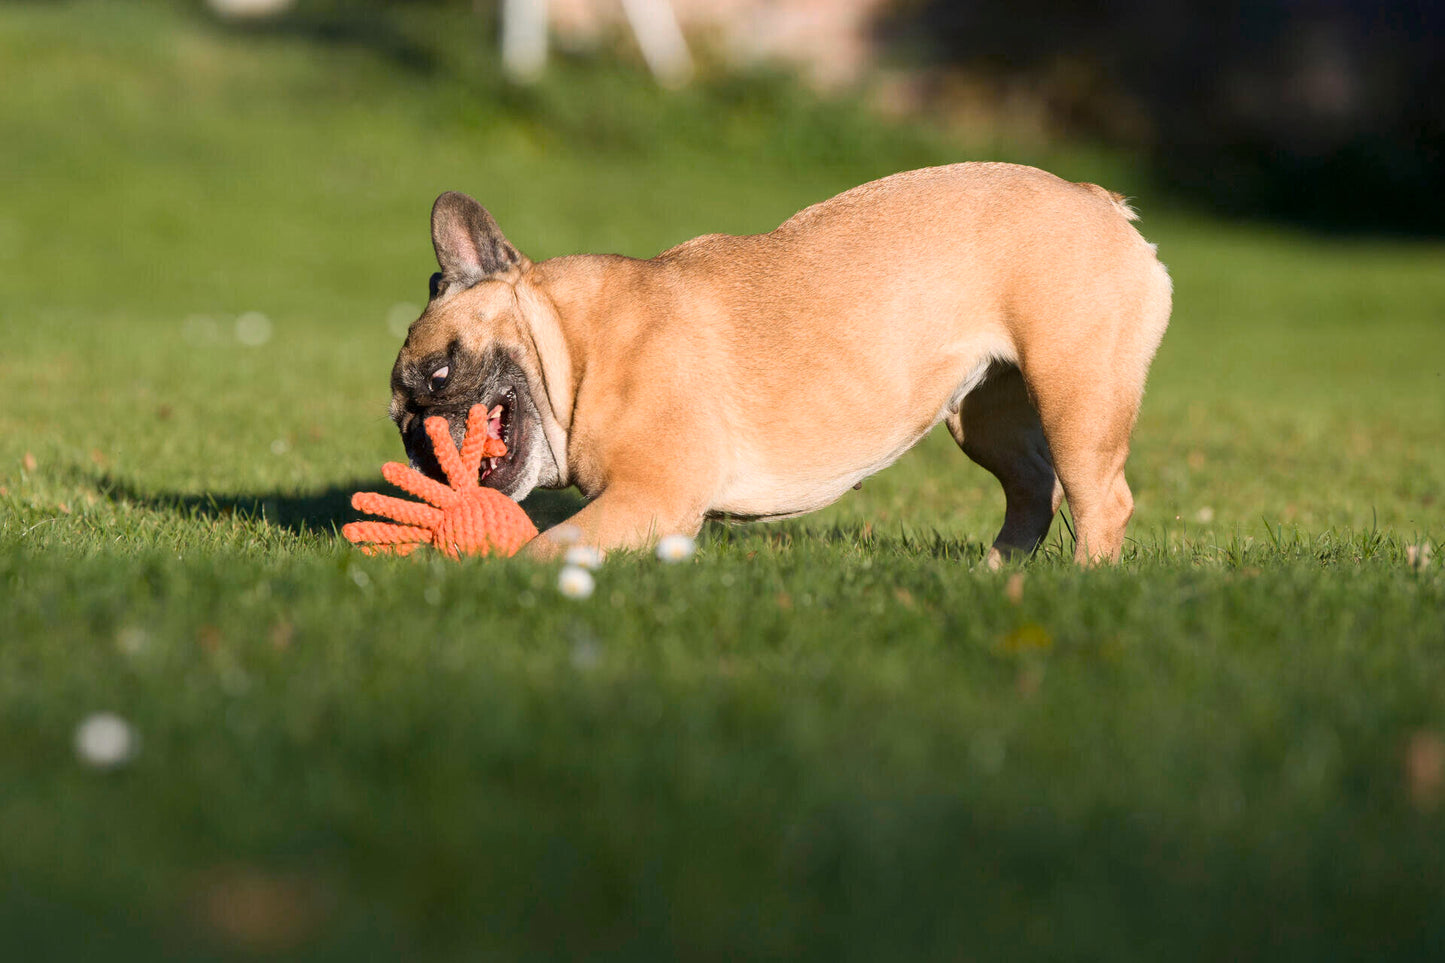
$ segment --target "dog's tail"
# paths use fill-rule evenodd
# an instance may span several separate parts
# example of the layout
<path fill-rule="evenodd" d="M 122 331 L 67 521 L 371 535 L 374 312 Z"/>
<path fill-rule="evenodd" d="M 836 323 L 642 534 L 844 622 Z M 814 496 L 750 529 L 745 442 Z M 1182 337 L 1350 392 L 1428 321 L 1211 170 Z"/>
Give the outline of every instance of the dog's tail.
<path fill-rule="evenodd" d="M 1077 182 L 1077 185 L 1111 202 L 1120 213 L 1129 221 L 1137 220 L 1139 216 L 1129 203 L 1127 197 L 1121 194 L 1092 183 L 1082 182 Z"/>

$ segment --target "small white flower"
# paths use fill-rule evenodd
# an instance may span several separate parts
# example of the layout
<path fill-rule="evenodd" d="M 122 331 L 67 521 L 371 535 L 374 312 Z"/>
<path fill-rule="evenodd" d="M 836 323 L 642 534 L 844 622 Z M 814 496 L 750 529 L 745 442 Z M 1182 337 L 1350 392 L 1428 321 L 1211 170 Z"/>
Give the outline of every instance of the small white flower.
<path fill-rule="evenodd" d="M 664 536 L 657 544 L 656 555 L 662 561 L 671 563 L 685 561 L 693 556 L 697 548 L 695 540 L 687 535 L 679 534 Z"/>
<path fill-rule="evenodd" d="M 148 635 L 144 629 L 133 626 L 128 626 L 119 630 L 116 637 L 116 646 L 124 653 L 128 655 L 135 655 L 142 651 L 146 646 L 149 640 Z"/>
<path fill-rule="evenodd" d="M 582 545 L 572 545 L 565 553 L 564 560 L 566 564 L 590 570 L 595 570 L 601 566 L 603 561 L 603 556 L 600 550 L 594 546 Z"/>
<path fill-rule="evenodd" d="M 1203 524 L 1207 524 L 1213 521 L 1215 513 L 1212 507 L 1208 506 L 1204 506 L 1197 511 L 1195 517 L 1197 522 Z"/>
<path fill-rule="evenodd" d="M 271 452 L 275 455 L 284 455 L 289 449 L 289 443 L 284 439 L 279 438 L 272 441 L 270 448 Z"/>
<path fill-rule="evenodd" d="M 259 347 L 264 345 L 271 339 L 273 328 L 272 322 L 266 315 L 256 311 L 252 311 L 241 314 L 235 321 L 235 336 L 238 342 L 249 347 Z"/>
<path fill-rule="evenodd" d="M 76 728 L 74 738 L 75 750 L 82 762 L 97 768 L 112 768 L 128 762 L 135 754 L 139 741 L 130 724 L 114 713 L 102 712 L 87 716 Z"/>
<path fill-rule="evenodd" d="M 589 598 L 595 590 L 595 581 L 592 575 L 587 569 L 574 565 L 568 564 L 561 569 L 558 580 L 558 589 L 566 597 L 579 600 Z"/>
<path fill-rule="evenodd" d="M 214 11 L 222 16 L 242 19 L 253 17 L 260 18 L 277 14 L 292 6 L 295 0 L 208 0 L 209 5 Z"/>

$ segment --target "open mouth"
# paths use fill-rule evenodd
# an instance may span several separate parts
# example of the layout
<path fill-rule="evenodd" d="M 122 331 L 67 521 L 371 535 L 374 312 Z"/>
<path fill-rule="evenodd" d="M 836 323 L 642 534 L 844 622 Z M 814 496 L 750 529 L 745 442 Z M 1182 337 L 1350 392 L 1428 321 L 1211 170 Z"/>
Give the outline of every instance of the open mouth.
<path fill-rule="evenodd" d="M 506 445 L 507 451 L 505 455 L 499 457 L 483 459 L 479 473 L 479 483 L 484 483 L 490 475 L 513 462 L 518 451 L 517 443 L 519 432 L 516 426 L 516 393 L 514 389 L 507 389 L 500 398 L 490 406 L 487 427 L 488 436 L 500 440 Z"/>

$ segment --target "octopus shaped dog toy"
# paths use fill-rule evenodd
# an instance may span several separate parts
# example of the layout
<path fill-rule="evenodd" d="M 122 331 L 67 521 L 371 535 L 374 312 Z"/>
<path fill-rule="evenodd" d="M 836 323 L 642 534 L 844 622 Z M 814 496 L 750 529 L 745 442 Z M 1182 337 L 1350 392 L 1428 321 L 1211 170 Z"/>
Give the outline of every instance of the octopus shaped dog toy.
<path fill-rule="evenodd" d="M 492 422 L 489 411 L 481 404 L 470 408 L 464 439 L 460 451 L 454 444 L 445 418 L 428 417 L 424 425 L 437 459 L 450 483 L 448 487 L 401 463 L 387 462 L 382 469 L 384 479 L 424 501 L 416 502 L 372 492 L 358 492 L 352 498 L 352 507 L 364 513 L 389 518 L 394 522 L 360 521 L 344 525 L 342 535 L 368 553 L 406 555 L 426 543 L 454 559 L 466 555 L 499 555 L 508 558 L 538 534 L 538 530 L 518 504 L 500 491 L 479 485 L 483 459 L 504 457 L 507 446 L 491 432 Z"/>

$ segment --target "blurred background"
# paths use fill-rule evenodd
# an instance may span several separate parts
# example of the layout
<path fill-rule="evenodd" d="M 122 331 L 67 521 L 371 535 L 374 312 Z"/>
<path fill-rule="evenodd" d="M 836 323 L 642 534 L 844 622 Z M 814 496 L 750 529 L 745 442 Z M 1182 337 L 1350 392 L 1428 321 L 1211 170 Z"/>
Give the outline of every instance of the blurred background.
<path fill-rule="evenodd" d="M 449 65 L 473 79 L 500 67 L 513 81 L 537 81 L 555 59 L 606 58 L 648 68 L 662 84 L 711 83 L 730 73 L 785 69 L 826 95 L 860 96 L 881 113 L 929 121 L 974 143 L 1006 143 L 1020 150 L 1080 141 L 1124 152 L 1145 166 L 1152 183 L 1211 210 L 1258 218 L 1279 218 L 1327 229 L 1440 233 L 1445 224 L 1445 5 L 1426 0 L 1264 0 L 1224 4 L 1200 0 L 529 0 L 205 0 L 211 14 L 236 29 L 302 34 L 333 43 L 372 46 L 416 72 L 443 70 L 447 52 L 416 23 L 425 10 L 470 14 L 451 38 L 476 61 Z"/>
<path fill-rule="evenodd" d="M 1156 183 L 1211 210 L 1255 217 L 1288 219 L 1319 227 L 1439 232 L 1444 221 L 1445 102 L 1435 93 L 1445 87 L 1445 5 L 1425 0 L 1253 0 L 1241 4 L 1186 0 L 1008 0 L 924 0 L 883 10 L 874 35 L 886 51 L 911 52 L 923 69 L 925 97 L 947 115 L 991 103 L 1033 122 L 1035 136 L 1089 138 L 1144 158 Z"/>

